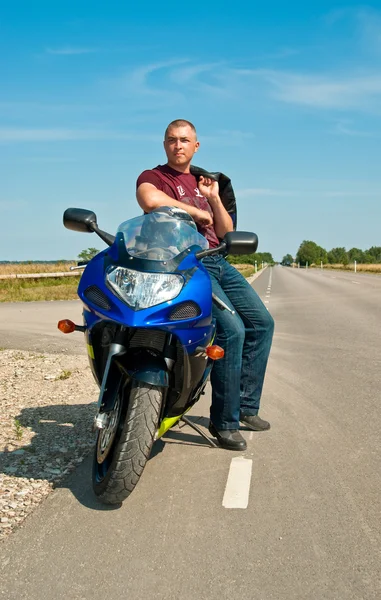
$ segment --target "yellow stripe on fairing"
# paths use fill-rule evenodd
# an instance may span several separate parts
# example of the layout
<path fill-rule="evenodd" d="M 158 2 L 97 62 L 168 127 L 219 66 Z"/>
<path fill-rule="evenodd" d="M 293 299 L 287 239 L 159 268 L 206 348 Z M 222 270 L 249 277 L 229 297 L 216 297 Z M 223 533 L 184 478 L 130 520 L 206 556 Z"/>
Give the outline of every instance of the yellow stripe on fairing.
<path fill-rule="evenodd" d="M 164 418 L 161 423 L 160 427 L 157 432 L 156 437 L 157 440 L 161 437 L 172 427 L 180 420 L 182 415 L 178 416 L 169 418 Z"/>
<path fill-rule="evenodd" d="M 88 344 L 87 345 L 87 351 L 90 358 L 94 360 L 95 358 L 95 357 L 92 345 Z"/>

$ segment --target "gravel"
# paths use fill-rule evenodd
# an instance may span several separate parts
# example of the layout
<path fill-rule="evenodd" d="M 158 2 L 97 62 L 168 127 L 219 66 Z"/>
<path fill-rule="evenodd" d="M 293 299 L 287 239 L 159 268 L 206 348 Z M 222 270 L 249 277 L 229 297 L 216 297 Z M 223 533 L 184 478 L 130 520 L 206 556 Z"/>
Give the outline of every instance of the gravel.
<path fill-rule="evenodd" d="M 38 354 L 24 351 L 2 350 L 0 354 L 0 539 L 4 538 L 23 522 L 44 499 L 88 454 L 94 443 L 92 424 L 96 410 L 96 402 L 99 390 L 93 378 L 86 356 L 74 356 L 51 354 Z"/>

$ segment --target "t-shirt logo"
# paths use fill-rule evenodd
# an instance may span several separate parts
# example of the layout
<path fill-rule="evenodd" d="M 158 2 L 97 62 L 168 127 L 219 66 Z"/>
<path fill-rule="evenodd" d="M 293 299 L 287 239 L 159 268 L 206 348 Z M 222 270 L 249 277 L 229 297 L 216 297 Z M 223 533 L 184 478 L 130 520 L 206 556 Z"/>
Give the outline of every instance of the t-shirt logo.
<path fill-rule="evenodd" d="M 205 196 L 203 196 L 198 188 L 195 188 L 196 197 L 200 197 L 202 198 Z"/>
<path fill-rule="evenodd" d="M 185 195 L 186 193 L 184 189 L 180 184 L 178 187 L 177 185 L 177 189 L 180 197 L 186 196 Z"/>

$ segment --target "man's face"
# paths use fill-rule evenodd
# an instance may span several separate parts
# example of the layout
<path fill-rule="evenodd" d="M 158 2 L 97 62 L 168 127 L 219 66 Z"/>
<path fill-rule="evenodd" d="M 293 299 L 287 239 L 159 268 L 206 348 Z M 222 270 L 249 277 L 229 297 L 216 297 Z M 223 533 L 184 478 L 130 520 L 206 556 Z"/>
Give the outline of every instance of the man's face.
<path fill-rule="evenodd" d="M 190 126 L 186 125 L 187 126 L 173 127 L 170 128 L 164 141 L 164 147 L 167 157 L 169 165 L 175 169 L 183 170 L 184 168 L 188 167 L 195 152 L 197 152 L 199 145 L 195 133 Z"/>

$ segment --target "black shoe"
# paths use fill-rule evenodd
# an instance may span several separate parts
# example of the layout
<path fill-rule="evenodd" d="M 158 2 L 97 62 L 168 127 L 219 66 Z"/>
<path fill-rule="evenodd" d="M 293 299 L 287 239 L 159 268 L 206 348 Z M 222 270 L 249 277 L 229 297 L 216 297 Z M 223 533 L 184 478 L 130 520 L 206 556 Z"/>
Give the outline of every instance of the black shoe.
<path fill-rule="evenodd" d="M 270 424 L 269 422 L 262 419 L 257 415 L 250 416 L 246 416 L 241 414 L 240 417 L 240 421 L 246 425 L 249 428 L 254 431 L 264 431 L 270 429 Z"/>
<path fill-rule="evenodd" d="M 213 437 L 217 438 L 220 446 L 225 449 L 241 451 L 246 450 L 247 446 L 246 441 L 240 433 L 238 429 L 232 430 L 217 430 L 214 425 L 210 421 L 209 427 L 209 431 Z"/>

